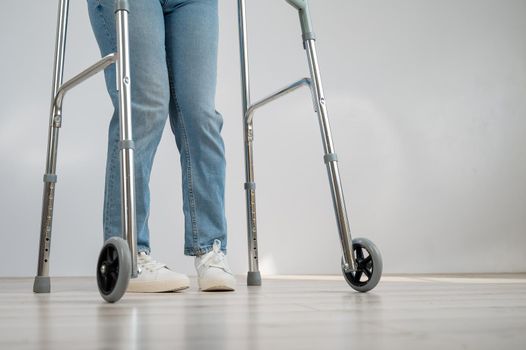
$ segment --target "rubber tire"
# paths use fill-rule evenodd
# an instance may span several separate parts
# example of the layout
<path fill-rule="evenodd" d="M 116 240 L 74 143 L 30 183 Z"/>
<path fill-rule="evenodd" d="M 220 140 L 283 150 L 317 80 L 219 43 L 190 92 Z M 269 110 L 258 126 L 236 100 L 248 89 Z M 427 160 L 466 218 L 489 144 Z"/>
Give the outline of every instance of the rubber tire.
<path fill-rule="evenodd" d="M 97 266 L 97 282 L 99 291 L 103 299 L 109 303 L 113 303 L 121 299 L 127 289 L 131 275 L 131 259 L 130 250 L 127 242 L 120 237 L 112 237 L 105 242 L 99 255 Z M 110 257 L 113 257 L 113 262 L 111 263 L 114 274 L 111 276 L 104 276 L 101 271 L 102 262 L 108 262 Z"/>
<path fill-rule="evenodd" d="M 358 261 L 359 259 L 356 251 L 360 248 L 365 249 L 371 258 L 371 268 L 366 270 L 371 271 L 371 275 L 367 281 L 356 281 L 356 272 L 345 272 L 343 264 L 343 257 L 342 260 L 342 272 L 347 283 L 355 290 L 361 292 L 368 292 L 377 286 L 381 278 L 383 267 L 383 263 L 381 253 L 375 244 L 371 241 L 365 238 L 355 238 L 353 241 L 353 254 Z M 360 266 L 360 261 L 357 262 Z M 362 260 L 368 259 L 366 258 Z"/>

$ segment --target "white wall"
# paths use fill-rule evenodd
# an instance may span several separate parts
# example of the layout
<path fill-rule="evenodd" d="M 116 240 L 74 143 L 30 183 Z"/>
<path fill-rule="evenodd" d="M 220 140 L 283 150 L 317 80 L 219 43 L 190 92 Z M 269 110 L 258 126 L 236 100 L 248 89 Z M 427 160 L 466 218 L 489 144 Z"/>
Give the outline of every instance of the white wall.
<path fill-rule="evenodd" d="M 374 239 L 383 253 L 386 272 L 526 272 L 526 183 L 526 142 L 524 136 L 526 117 L 526 2 L 522 0 L 404 0 L 398 1 L 310 0 L 327 100 L 354 233 Z M 2 62 L 0 66 L 0 165 L 0 194 L 0 233 L 4 248 L 0 257 L 0 276 L 34 276 L 36 268 L 51 79 L 57 1 L 13 2 L 4 3 L 0 16 L 0 43 Z M 255 151 L 261 267 L 263 273 L 339 273 L 340 250 L 324 164 L 316 115 L 312 111 L 308 90 L 301 90 L 256 114 Z M 101 223 L 107 124 L 111 111 L 101 75 L 67 95 L 60 139 L 57 193 L 51 256 L 51 275 L 92 275 L 102 242 Z M 224 137 L 227 149 L 227 212 L 230 240 L 230 262 L 236 272 L 244 273 L 247 269 L 243 157 L 236 1 L 221 0 L 221 33 L 217 106 L 225 118 Z M 308 73 L 295 13 L 284 1 L 248 1 L 253 97 L 256 99 Z M 156 258 L 193 275 L 193 260 L 183 256 L 182 216 L 177 152 L 170 129 L 166 128 L 152 175 L 151 241 Z M 99 54 L 90 28 L 84 1 L 72 1 L 66 69 L 66 78 L 96 60 Z M 166 234 L 175 226 L 179 234 Z"/>

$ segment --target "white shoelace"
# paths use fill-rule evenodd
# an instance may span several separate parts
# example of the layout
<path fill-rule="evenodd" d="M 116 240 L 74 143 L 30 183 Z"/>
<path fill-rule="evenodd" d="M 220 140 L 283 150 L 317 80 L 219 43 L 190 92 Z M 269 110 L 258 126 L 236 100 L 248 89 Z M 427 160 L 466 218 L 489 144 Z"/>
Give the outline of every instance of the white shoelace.
<path fill-rule="evenodd" d="M 155 260 L 150 256 L 145 253 L 142 252 L 138 254 L 137 263 L 138 267 L 142 270 L 147 270 L 151 272 L 153 272 L 162 268 L 166 267 L 166 264 L 159 262 Z"/>
<path fill-rule="evenodd" d="M 221 241 L 216 239 L 213 244 L 213 249 L 211 251 L 200 258 L 197 267 L 198 271 L 203 267 L 207 268 L 210 267 L 215 267 L 223 269 L 227 272 L 232 273 L 225 259 L 225 254 L 221 250 Z"/>

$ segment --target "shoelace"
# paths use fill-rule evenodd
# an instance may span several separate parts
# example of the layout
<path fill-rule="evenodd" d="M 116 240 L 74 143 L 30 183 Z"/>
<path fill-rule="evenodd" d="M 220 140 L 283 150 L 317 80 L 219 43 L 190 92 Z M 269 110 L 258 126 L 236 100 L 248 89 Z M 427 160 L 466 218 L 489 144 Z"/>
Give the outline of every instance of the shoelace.
<path fill-rule="evenodd" d="M 225 260 L 225 254 L 221 250 L 221 241 L 216 239 L 213 244 L 213 248 L 211 252 L 206 254 L 199 263 L 197 267 L 199 270 L 203 266 L 210 266 L 220 268 L 225 270 L 230 272 L 230 270 Z"/>
<path fill-rule="evenodd" d="M 148 270 L 152 272 L 164 268 L 166 265 L 155 260 L 148 255 L 144 253 L 140 253 L 137 260 L 137 264 L 141 270 Z"/>

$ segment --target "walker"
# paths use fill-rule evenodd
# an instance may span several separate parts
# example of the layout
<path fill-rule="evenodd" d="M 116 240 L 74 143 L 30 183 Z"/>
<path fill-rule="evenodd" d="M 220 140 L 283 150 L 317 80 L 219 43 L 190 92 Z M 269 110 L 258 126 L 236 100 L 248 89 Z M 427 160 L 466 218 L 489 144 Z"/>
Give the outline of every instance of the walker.
<path fill-rule="evenodd" d="M 50 293 L 49 262 L 55 191 L 57 182 L 56 167 L 59 131 L 62 120 L 62 105 L 66 93 L 76 86 L 112 64 L 116 64 L 117 82 L 119 97 L 120 152 L 121 168 L 122 237 L 112 237 L 105 242 L 100 252 L 97 264 L 96 275 L 99 292 L 104 300 L 111 303 L 120 300 L 126 291 L 130 278 L 136 278 L 139 274 L 137 265 L 135 193 L 134 167 L 131 112 L 131 81 L 129 65 L 128 22 L 129 0 L 115 0 L 115 17 L 117 32 L 117 52 L 107 55 L 63 84 L 63 74 L 69 5 L 69 0 L 59 0 L 50 119 L 49 126 L 46 166 L 43 178 L 44 184 L 37 275 L 34 280 L 33 291 L 37 293 Z M 255 198 L 255 185 L 253 163 L 253 117 L 256 109 L 304 85 L 309 86 L 313 97 L 314 109 L 318 116 L 324 148 L 324 161 L 327 167 L 330 186 L 343 253 L 341 264 L 343 275 L 349 285 L 357 291 L 366 292 L 374 288 L 379 282 L 382 272 L 382 259 L 378 248 L 370 241 L 364 238 L 351 239 L 350 230 L 330 127 L 317 59 L 314 34 L 312 28 L 307 0 L 285 0 L 299 12 L 304 47 L 306 51 L 311 77 L 301 79 L 289 85 L 253 104 L 250 101 L 249 75 L 245 11 L 245 0 L 238 0 L 238 9 L 245 154 L 247 217 L 249 270 L 247 277 L 247 286 L 261 286 L 261 277 L 258 266 L 258 253 Z"/>

